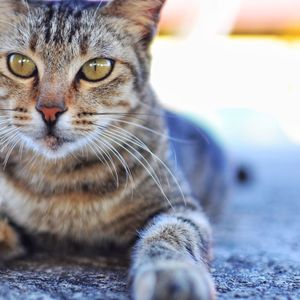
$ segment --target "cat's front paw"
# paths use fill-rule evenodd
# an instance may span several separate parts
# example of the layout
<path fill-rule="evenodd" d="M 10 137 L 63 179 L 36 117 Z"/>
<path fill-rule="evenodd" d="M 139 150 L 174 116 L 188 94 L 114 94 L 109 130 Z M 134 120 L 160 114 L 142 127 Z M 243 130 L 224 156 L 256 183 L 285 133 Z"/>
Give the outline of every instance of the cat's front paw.
<path fill-rule="evenodd" d="M 0 220 L 0 262 L 11 260 L 15 258 L 19 257 L 25 254 L 25 252 L 24 248 L 21 244 L 19 237 L 17 233 L 6 221 Z"/>
<path fill-rule="evenodd" d="M 133 281 L 133 296 L 134 300 L 210 300 L 215 299 L 215 291 L 212 279 L 209 273 L 204 266 L 177 262 L 163 262 L 151 267 L 145 268 L 137 273 Z"/>

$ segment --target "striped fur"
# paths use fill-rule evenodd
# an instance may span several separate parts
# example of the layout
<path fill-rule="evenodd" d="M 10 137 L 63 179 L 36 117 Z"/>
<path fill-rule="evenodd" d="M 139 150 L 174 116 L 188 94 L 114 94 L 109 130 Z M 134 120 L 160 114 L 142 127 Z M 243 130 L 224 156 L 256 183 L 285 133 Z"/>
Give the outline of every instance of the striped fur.
<path fill-rule="evenodd" d="M 199 202 L 195 200 L 179 174 L 175 175 L 169 153 L 168 134 L 163 111 L 149 85 L 149 73 L 150 65 L 149 44 L 153 37 L 164 0 L 116 0 L 106 6 L 79 1 L 67 1 L 57 2 L 0 0 L 1 15 L 0 20 L 0 135 L 2 146 L 1 156 L 4 166 L 0 173 L 0 210 L 2 217 L 0 224 L 0 260 L 20 255 L 23 248 L 17 235 L 4 219 L 22 230 L 35 247 L 53 248 L 74 243 L 90 248 L 101 249 L 112 245 L 118 248 L 133 248 L 131 278 L 134 299 L 213 299 L 214 289 L 208 270 L 210 258 L 210 227 L 201 209 Z M 89 83 L 77 78 L 78 71 L 85 62 L 96 57 L 104 57 L 116 60 L 112 74 L 106 79 L 97 83 Z M 29 57 L 37 64 L 39 78 L 23 80 L 16 77 L 9 72 L 6 61 L 7 55 L 16 51 Z M 69 108 L 59 119 L 49 137 L 48 129 L 34 105 L 41 99 L 50 106 L 62 102 Z"/>

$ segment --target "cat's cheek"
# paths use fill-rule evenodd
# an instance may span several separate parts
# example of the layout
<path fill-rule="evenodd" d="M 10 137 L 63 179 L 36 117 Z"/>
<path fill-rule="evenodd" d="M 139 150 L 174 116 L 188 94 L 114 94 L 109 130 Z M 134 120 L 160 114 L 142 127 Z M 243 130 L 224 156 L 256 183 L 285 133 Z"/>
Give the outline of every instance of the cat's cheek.
<path fill-rule="evenodd" d="M 46 129 L 47 129 L 40 115 L 34 108 L 31 113 L 31 121 L 28 125 L 27 129 L 29 130 L 30 136 L 32 136 L 34 138 L 36 136 L 40 137 L 42 135 L 46 133 Z"/>
<path fill-rule="evenodd" d="M 57 122 L 56 126 L 54 127 L 54 131 L 55 129 L 57 130 L 63 135 L 68 135 L 72 129 L 73 125 L 72 124 L 72 116 L 70 112 L 67 112 L 60 116 L 60 117 Z"/>

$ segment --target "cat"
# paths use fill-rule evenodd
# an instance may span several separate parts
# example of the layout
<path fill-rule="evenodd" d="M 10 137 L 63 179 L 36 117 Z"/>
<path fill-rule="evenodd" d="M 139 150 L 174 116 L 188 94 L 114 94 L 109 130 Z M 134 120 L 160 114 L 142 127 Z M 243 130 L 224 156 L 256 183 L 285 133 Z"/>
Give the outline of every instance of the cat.
<path fill-rule="evenodd" d="M 176 135 L 177 129 L 169 124 L 174 116 L 166 114 L 149 84 L 150 64 L 150 45 L 155 35 L 161 11 L 165 0 L 114 0 L 108 3 L 81 1 L 44 1 L 0 0 L 0 133 L 3 167 L 0 172 L 0 261 L 12 260 L 27 255 L 27 240 L 34 249 L 76 245 L 84 248 L 103 248 L 130 249 L 131 263 L 129 274 L 133 299 L 215 299 L 215 289 L 209 270 L 211 255 L 211 228 L 199 201 L 184 178 L 188 171 L 183 160 L 193 159 L 181 151 L 181 169 L 176 167 L 176 163 L 171 154 L 171 143 L 180 144 L 169 138 L 170 125 Z M 203 169 L 197 171 L 210 184 L 214 181 L 212 175 L 206 175 L 209 158 L 206 163 L 193 165 Z"/>

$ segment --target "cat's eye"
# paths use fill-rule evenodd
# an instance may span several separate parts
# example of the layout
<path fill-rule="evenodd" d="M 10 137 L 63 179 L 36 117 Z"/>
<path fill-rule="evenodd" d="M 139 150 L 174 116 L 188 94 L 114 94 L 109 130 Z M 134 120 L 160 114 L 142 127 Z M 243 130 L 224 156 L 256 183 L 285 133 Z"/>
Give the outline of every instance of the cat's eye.
<path fill-rule="evenodd" d="M 114 65 L 114 61 L 110 59 L 100 58 L 95 58 L 85 63 L 82 68 L 80 73 L 82 78 L 83 79 L 87 81 L 95 82 L 103 80 L 108 77 L 111 73 L 113 69 Z"/>
<path fill-rule="evenodd" d="M 24 55 L 16 53 L 9 55 L 7 61 L 10 72 L 16 76 L 22 78 L 30 78 L 34 76 L 37 70 L 37 68 L 34 62 L 28 57 Z"/>

